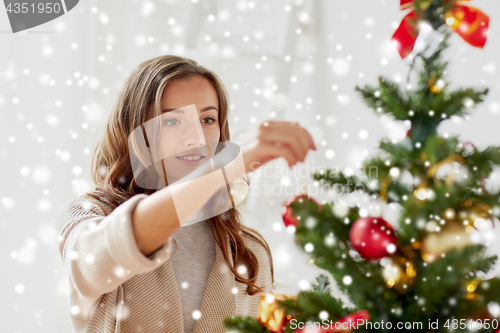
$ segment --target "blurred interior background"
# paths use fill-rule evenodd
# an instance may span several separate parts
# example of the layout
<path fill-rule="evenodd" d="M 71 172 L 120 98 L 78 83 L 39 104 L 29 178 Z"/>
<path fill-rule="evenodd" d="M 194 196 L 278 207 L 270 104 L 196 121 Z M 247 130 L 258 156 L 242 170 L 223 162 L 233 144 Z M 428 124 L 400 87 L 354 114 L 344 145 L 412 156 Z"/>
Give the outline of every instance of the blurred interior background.
<path fill-rule="evenodd" d="M 397 0 L 251 0 L 142 0 L 110 1 L 82 0 L 73 10 L 55 20 L 23 32 L 12 34 L 6 12 L 0 8 L 0 312 L 2 316 L 2 332 L 71 332 L 68 303 L 68 291 L 53 229 L 53 219 L 59 208 L 82 192 L 94 188 L 90 176 L 90 162 L 97 142 L 103 133 L 107 118 L 118 91 L 131 70 L 141 62 L 160 55 L 173 54 L 193 59 L 220 75 L 230 95 L 230 129 L 233 140 L 253 126 L 270 119 L 297 121 L 310 131 L 319 150 L 309 153 L 306 161 L 289 171 L 284 159 L 273 160 L 262 171 L 250 174 L 251 182 L 250 194 L 241 206 L 245 224 L 261 232 L 270 246 L 274 258 L 276 293 L 295 294 L 309 285 L 320 271 L 316 266 L 308 264 L 308 256 L 294 245 L 293 234 L 285 230 L 279 210 L 285 199 L 307 186 L 309 193 L 321 201 L 335 199 L 331 194 L 315 192 L 310 174 L 321 167 L 357 168 L 364 159 L 375 153 L 380 139 L 386 136 L 398 141 L 405 135 L 406 127 L 385 117 L 380 117 L 364 105 L 354 90 L 356 85 L 375 84 L 381 75 L 405 85 L 411 60 L 401 60 L 390 39 L 404 15 Z M 460 136 L 462 141 L 470 141 L 479 149 L 500 144 L 500 81 L 498 57 L 500 51 L 500 2 L 488 0 L 475 0 L 470 3 L 491 16 L 490 32 L 485 49 L 474 49 L 455 34 L 447 54 L 450 64 L 448 78 L 454 86 L 489 87 L 490 92 L 486 101 L 478 106 L 468 119 L 452 119 L 440 126 L 440 133 Z M 395 221 L 395 213 L 386 207 L 382 209 L 388 220 Z"/>

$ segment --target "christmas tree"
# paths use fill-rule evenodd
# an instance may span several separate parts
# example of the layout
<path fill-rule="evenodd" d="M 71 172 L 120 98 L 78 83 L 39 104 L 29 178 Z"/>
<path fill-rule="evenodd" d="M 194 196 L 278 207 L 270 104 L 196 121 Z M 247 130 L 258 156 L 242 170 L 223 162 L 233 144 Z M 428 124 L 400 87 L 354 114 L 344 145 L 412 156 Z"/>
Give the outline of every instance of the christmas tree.
<path fill-rule="evenodd" d="M 332 297 L 327 275 L 320 275 L 310 290 L 300 292 L 297 296 L 262 294 L 258 318 L 226 317 L 225 326 L 233 332 L 377 332 L 401 331 L 422 332 L 496 332 L 500 326 L 497 319 L 500 300 L 500 280 L 487 275 L 498 258 L 487 253 L 487 246 L 476 238 L 494 225 L 500 213 L 499 197 L 488 191 L 485 181 L 500 162 L 500 147 L 490 147 L 480 151 L 470 142 L 463 143 L 455 136 L 441 137 L 436 130 L 441 122 L 453 116 L 464 117 L 487 96 L 488 90 L 468 88 L 451 90 L 445 76 L 448 63 L 443 60 L 451 34 L 456 32 L 468 43 L 477 47 L 484 47 L 489 18 L 477 9 L 453 0 L 401 0 L 402 9 L 409 11 L 393 37 L 401 57 L 413 55 L 409 77 L 413 75 L 415 83 L 402 88 L 396 83 L 381 77 L 377 86 L 356 87 L 364 102 L 378 113 L 392 116 L 395 120 L 409 122 L 411 127 L 404 139 L 398 142 L 382 139 L 377 156 L 364 161 L 362 170 L 377 170 L 360 176 L 347 175 L 339 171 L 314 173 L 312 177 L 326 187 L 341 186 L 351 192 L 360 191 L 385 204 L 398 204 L 402 211 L 396 224 L 390 224 L 379 216 L 370 216 L 355 206 L 342 210 L 333 203 L 321 204 L 305 194 L 290 198 L 282 208 L 285 225 L 295 227 L 295 243 L 311 257 L 314 264 L 332 274 L 340 290 L 349 296 L 355 308 L 347 308 L 340 299 Z M 434 32 L 418 53 L 414 49 L 421 22 L 427 22 Z"/>

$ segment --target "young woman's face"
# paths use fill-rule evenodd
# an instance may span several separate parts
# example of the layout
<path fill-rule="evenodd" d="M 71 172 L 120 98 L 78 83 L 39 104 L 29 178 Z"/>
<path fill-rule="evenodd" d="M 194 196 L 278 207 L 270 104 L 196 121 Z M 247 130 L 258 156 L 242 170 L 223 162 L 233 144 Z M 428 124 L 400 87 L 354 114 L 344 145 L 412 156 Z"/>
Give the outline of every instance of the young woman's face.
<path fill-rule="evenodd" d="M 201 164 L 210 159 L 208 144 L 214 148 L 213 144 L 219 142 L 220 138 L 219 110 L 218 109 L 219 103 L 217 94 L 214 88 L 208 80 L 200 76 L 196 76 L 188 79 L 178 79 L 169 83 L 163 94 L 162 101 L 161 132 L 159 146 L 159 156 L 165 157 L 164 161 L 168 182 L 171 183 L 181 178 Z M 192 156 L 187 160 L 185 154 L 202 156 L 203 157 Z M 211 154 L 215 153 L 212 148 Z"/>

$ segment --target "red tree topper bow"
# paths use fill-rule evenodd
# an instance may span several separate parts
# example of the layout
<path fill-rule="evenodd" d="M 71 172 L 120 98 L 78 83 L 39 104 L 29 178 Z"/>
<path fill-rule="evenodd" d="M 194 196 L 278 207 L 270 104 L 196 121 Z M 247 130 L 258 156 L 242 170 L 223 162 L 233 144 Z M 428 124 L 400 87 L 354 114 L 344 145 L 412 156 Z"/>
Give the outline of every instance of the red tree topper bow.
<path fill-rule="evenodd" d="M 489 17 L 477 8 L 461 4 L 455 3 L 452 9 L 445 13 L 445 22 L 468 43 L 474 47 L 483 48 L 486 42 L 489 23 Z M 413 10 L 405 16 L 391 39 L 395 44 L 401 58 L 405 58 L 413 49 L 419 32 L 418 23 L 423 18 L 418 16 L 415 10 Z M 414 0 L 400 0 L 400 6 L 401 10 L 405 10 L 413 6 Z M 446 3 L 451 0 L 445 0 Z M 459 1 L 464 2 L 469 0 Z"/>

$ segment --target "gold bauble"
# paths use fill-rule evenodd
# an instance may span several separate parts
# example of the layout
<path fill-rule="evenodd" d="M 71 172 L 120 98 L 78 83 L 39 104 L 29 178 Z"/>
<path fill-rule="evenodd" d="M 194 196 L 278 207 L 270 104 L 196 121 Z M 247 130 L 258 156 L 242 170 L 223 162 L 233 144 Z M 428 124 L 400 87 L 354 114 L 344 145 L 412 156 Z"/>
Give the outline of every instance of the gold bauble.
<path fill-rule="evenodd" d="M 274 332 L 280 332 L 284 325 L 285 317 L 285 313 L 283 309 L 278 307 L 278 301 L 287 300 L 296 300 L 296 296 L 289 295 L 283 294 L 276 294 L 261 292 L 257 316 L 257 321 L 264 327 Z"/>
<path fill-rule="evenodd" d="M 454 248 L 460 248 L 471 244 L 470 234 L 467 232 L 465 227 L 455 222 L 450 222 L 438 232 L 431 233 L 424 237 L 420 249 L 423 260 L 429 263 L 434 261 L 440 258 L 442 254 Z"/>
<path fill-rule="evenodd" d="M 483 204 L 474 204 L 468 211 L 468 219 L 473 225 L 477 227 L 478 226 L 474 223 L 478 220 L 484 220 L 488 219 L 491 213 L 491 208 L 489 205 Z"/>
<path fill-rule="evenodd" d="M 417 273 L 413 263 L 414 253 L 411 245 L 400 249 L 402 251 L 395 254 L 390 258 L 385 258 L 385 262 L 382 274 L 388 288 L 394 288 L 403 295 L 412 288 Z"/>
<path fill-rule="evenodd" d="M 473 227 L 478 227 L 478 223 L 484 223 L 484 221 L 491 220 L 492 214 L 492 209 L 489 205 L 485 204 L 478 203 L 474 204 L 471 200 L 465 200 L 460 203 L 462 209 L 458 211 L 457 215 L 459 220 L 463 222 L 464 225 L 469 225 Z"/>

